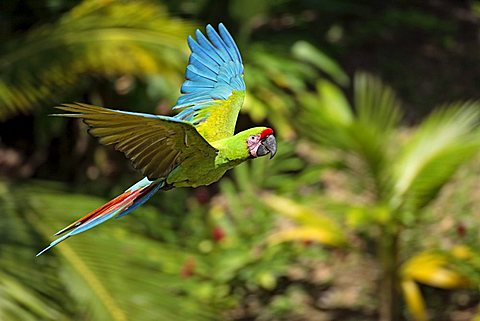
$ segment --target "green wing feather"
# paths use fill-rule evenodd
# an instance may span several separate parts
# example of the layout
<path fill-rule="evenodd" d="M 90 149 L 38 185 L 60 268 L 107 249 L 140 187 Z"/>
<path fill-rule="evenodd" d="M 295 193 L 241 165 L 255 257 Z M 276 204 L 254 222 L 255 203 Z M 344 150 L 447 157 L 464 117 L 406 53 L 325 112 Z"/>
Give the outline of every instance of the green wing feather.
<path fill-rule="evenodd" d="M 90 127 L 89 133 L 98 138 L 103 145 L 113 145 L 115 149 L 124 153 L 132 162 L 134 167 L 142 172 L 148 179 L 153 180 L 166 177 L 173 169 L 189 158 L 198 158 L 199 163 L 206 158 L 214 158 L 218 151 L 213 147 L 201 136 L 193 125 L 187 122 L 169 117 L 119 111 L 86 104 L 77 103 L 61 105 L 56 108 L 73 113 L 69 114 L 56 114 L 60 116 L 80 118 Z"/>

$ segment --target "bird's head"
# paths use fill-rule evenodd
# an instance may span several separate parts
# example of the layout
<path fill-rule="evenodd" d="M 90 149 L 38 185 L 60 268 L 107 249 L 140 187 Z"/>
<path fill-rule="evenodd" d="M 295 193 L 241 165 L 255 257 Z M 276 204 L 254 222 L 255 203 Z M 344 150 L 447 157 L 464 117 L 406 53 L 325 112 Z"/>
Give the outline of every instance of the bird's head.
<path fill-rule="evenodd" d="M 246 139 L 246 142 L 249 153 L 250 156 L 254 158 L 264 156 L 270 153 L 270 159 L 275 155 L 277 150 L 277 146 L 275 137 L 271 128 L 261 127 L 250 129 L 250 131 Z"/>

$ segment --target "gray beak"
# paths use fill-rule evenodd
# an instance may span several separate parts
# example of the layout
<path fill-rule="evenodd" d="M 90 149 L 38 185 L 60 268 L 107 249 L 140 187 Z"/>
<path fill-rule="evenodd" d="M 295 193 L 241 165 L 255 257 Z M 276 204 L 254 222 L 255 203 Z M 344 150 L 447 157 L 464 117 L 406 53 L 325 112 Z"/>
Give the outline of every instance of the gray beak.
<path fill-rule="evenodd" d="M 262 142 L 261 140 L 261 144 L 258 148 L 257 152 L 257 156 L 264 156 L 270 153 L 270 160 L 276 154 L 277 148 L 276 140 L 274 136 L 272 135 L 268 135 Z"/>

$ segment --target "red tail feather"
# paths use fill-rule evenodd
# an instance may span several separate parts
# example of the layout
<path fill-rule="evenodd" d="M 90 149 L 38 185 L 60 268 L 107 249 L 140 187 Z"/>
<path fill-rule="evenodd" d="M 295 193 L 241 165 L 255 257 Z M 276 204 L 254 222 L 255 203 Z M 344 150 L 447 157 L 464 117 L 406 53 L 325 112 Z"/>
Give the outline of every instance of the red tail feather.
<path fill-rule="evenodd" d="M 148 193 L 155 185 L 151 185 L 137 190 L 128 190 L 122 194 L 113 199 L 79 219 L 56 233 L 53 235 L 60 235 L 73 229 L 95 218 L 107 212 L 110 212 L 121 206 L 122 206 L 129 202 L 132 202 L 136 199 L 142 194 Z"/>

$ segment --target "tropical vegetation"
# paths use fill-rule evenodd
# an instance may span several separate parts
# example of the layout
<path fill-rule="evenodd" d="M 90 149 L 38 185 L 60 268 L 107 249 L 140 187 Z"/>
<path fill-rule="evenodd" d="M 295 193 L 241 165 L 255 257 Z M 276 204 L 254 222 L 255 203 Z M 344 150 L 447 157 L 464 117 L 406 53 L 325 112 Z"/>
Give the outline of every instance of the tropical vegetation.
<path fill-rule="evenodd" d="M 427 1 L 421 6 L 407 0 L 380 6 L 376 1 L 203 1 L 155 1 L 44 0 L 33 2 L 6 1 L 1 11 L 0 96 L 0 320 L 378 320 L 480 320 L 479 186 L 480 108 L 474 80 L 478 75 L 476 56 L 480 1 L 458 4 Z M 188 58 L 186 37 L 198 28 L 221 21 L 228 25 L 243 54 L 248 95 L 238 125 L 240 130 L 254 124 L 270 124 L 280 139 L 278 155 L 272 160 L 261 159 L 238 167 L 213 186 L 161 192 L 144 207 L 125 217 L 69 240 L 37 259 L 34 255 L 51 240 L 53 232 L 123 191 L 140 177 L 119 152 L 103 147 L 87 135 L 83 123 L 47 116 L 56 104 L 79 101 L 129 110 L 169 114 L 176 99 Z"/>

